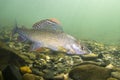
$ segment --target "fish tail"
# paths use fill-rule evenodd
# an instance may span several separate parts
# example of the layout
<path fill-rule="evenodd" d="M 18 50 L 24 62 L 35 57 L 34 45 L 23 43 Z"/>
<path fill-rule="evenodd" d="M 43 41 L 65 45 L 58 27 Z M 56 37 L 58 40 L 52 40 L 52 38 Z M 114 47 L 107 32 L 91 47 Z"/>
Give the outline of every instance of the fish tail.
<path fill-rule="evenodd" d="M 11 34 L 11 37 L 13 37 L 15 33 L 17 33 L 18 28 L 17 21 L 15 19 L 15 24 Z"/>
<path fill-rule="evenodd" d="M 17 24 L 17 21 L 15 19 L 15 24 L 13 29 L 11 33 L 11 38 L 10 39 L 11 41 L 13 37 L 17 32 L 18 34 L 17 39 L 18 41 L 22 41 L 22 42 L 26 40 L 26 38 L 25 34 L 22 33 L 22 32 L 19 28 Z"/>

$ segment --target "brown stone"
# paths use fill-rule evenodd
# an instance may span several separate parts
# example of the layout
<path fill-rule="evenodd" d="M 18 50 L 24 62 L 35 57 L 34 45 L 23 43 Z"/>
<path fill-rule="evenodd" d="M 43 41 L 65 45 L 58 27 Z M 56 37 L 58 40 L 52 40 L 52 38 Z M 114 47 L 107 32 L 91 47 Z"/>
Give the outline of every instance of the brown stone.
<path fill-rule="evenodd" d="M 81 65 L 74 68 L 69 72 L 69 77 L 73 79 L 74 80 L 105 80 L 109 77 L 110 77 L 111 70 L 106 68 L 94 65 L 90 64 L 85 64 L 87 65 Z"/>

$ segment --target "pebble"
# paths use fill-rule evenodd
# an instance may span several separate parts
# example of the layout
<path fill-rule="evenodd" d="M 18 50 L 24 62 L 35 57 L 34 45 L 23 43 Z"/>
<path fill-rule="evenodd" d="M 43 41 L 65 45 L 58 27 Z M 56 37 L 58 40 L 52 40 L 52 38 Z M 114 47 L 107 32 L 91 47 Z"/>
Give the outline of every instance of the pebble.
<path fill-rule="evenodd" d="M 53 71 L 49 69 L 50 70 L 47 69 L 42 71 L 44 72 L 44 74 L 43 78 L 46 80 L 53 80 L 54 76 L 54 72 Z"/>
<path fill-rule="evenodd" d="M 21 68 L 20 66 L 20 71 L 23 73 L 32 73 L 32 69 L 31 71 L 30 67 L 26 66 L 22 66 Z"/>
<path fill-rule="evenodd" d="M 106 79 L 109 80 L 118 80 L 118 79 L 110 77 L 111 78 Z"/>
<path fill-rule="evenodd" d="M 115 78 L 120 79 L 120 72 L 112 72 L 111 75 Z"/>
<path fill-rule="evenodd" d="M 27 73 L 23 75 L 23 80 L 44 80 L 42 77 L 38 76 L 37 76 L 33 74 L 31 74 Z"/>
<path fill-rule="evenodd" d="M 84 60 L 95 60 L 99 57 L 98 56 L 97 54 L 91 53 L 92 54 L 81 55 L 81 58 Z"/>
<path fill-rule="evenodd" d="M 67 74 L 61 73 L 63 74 L 60 74 L 56 76 L 54 76 L 54 80 L 69 80 L 68 74 Z"/>
<path fill-rule="evenodd" d="M 14 42 L 10 42 L 8 43 L 10 48 L 13 48 L 15 43 Z"/>
<path fill-rule="evenodd" d="M 104 68 L 112 69 L 115 67 L 111 64 L 108 65 Z"/>
<path fill-rule="evenodd" d="M 36 68 L 32 68 L 32 73 L 40 76 L 43 76 L 45 74 L 43 72 Z"/>

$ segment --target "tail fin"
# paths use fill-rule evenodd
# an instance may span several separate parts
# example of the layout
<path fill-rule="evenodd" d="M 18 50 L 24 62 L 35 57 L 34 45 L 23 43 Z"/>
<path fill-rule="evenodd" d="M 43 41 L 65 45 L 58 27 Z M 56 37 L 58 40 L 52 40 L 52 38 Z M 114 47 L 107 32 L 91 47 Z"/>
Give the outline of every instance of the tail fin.
<path fill-rule="evenodd" d="M 18 30 L 17 21 L 15 19 L 15 24 L 13 29 L 11 33 L 10 40 L 12 39 L 14 35 L 17 31 Z"/>
<path fill-rule="evenodd" d="M 13 30 L 12 31 L 12 36 L 17 32 L 18 28 L 17 21 L 15 19 L 15 25 L 13 26 L 15 26 Z"/>

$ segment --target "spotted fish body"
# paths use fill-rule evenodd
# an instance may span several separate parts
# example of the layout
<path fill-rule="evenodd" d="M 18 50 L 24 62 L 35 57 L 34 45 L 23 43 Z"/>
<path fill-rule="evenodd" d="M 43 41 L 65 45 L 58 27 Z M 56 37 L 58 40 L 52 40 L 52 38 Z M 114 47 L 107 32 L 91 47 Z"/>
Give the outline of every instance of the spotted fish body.
<path fill-rule="evenodd" d="M 32 42 L 31 51 L 35 51 L 43 47 L 49 48 L 55 51 L 59 51 L 61 50 L 60 48 L 64 49 L 67 54 L 83 54 L 90 53 L 90 51 L 84 46 L 80 44 L 80 42 L 70 35 L 66 34 L 63 30 L 61 26 L 56 22 L 53 21 L 49 19 L 45 19 L 47 20 L 43 20 L 34 24 L 32 29 L 22 28 L 18 28 L 16 24 L 16 26 L 13 30 L 13 35 L 17 33 L 20 35 L 18 36 L 21 40 L 25 41 L 29 41 L 28 40 Z"/>

